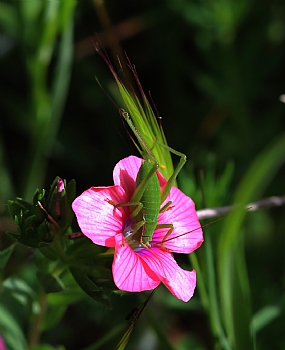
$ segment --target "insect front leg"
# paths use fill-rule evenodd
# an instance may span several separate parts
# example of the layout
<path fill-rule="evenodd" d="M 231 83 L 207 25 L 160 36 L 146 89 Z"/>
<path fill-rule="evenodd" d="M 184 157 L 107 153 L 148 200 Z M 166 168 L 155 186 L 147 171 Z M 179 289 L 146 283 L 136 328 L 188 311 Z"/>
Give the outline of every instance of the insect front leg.
<path fill-rule="evenodd" d="M 106 199 L 106 201 L 112 205 L 117 208 L 120 207 L 135 207 L 137 208 L 133 209 L 130 215 L 130 218 L 135 221 L 137 221 L 134 219 L 136 219 L 139 213 L 142 209 L 143 207 L 143 203 L 139 202 L 132 202 L 120 203 L 116 203 L 113 201 L 109 199 Z"/>
<path fill-rule="evenodd" d="M 129 218 L 135 222 L 131 225 L 131 230 L 128 230 L 124 231 L 124 237 L 126 241 L 130 241 L 141 228 L 145 226 L 145 221 L 143 217 L 143 215 L 139 215 L 143 208 L 143 203 L 139 202 L 116 203 L 110 199 L 106 199 L 106 201 L 116 208 L 123 207 L 135 207 L 131 213 Z M 141 236 L 139 240 L 140 242 L 141 240 Z"/>
<path fill-rule="evenodd" d="M 160 210 L 159 213 L 162 213 L 166 211 L 171 209 L 172 208 L 174 207 L 172 205 L 171 207 L 172 201 L 168 201 Z"/>

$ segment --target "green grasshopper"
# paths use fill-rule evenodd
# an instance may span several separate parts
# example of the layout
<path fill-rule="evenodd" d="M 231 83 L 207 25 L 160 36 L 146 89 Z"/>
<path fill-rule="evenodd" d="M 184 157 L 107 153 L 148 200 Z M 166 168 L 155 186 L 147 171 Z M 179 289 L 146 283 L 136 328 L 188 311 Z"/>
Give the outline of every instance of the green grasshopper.
<path fill-rule="evenodd" d="M 173 224 L 158 224 L 158 215 L 171 207 L 172 202 L 170 201 L 161 207 L 162 204 L 166 199 L 180 171 L 186 162 L 186 157 L 183 153 L 176 151 L 168 146 L 163 144 L 159 144 L 175 154 L 181 157 L 178 165 L 164 187 L 162 191 L 160 191 L 160 186 L 156 171 L 159 167 L 158 161 L 156 160 L 154 155 L 136 128 L 127 112 L 122 109 L 119 111 L 133 132 L 144 149 L 142 153 L 145 160 L 141 165 L 136 178 L 136 188 L 132 197 L 128 203 L 121 203 L 119 204 L 109 201 L 114 207 L 122 207 L 129 206 L 131 211 L 130 217 L 134 222 L 129 231 L 125 232 L 125 238 L 129 243 L 131 239 L 137 242 L 142 246 L 147 247 L 151 247 L 150 242 L 155 229 L 160 228 L 169 228 L 161 243 L 162 248 L 164 242 L 174 229 Z"/>

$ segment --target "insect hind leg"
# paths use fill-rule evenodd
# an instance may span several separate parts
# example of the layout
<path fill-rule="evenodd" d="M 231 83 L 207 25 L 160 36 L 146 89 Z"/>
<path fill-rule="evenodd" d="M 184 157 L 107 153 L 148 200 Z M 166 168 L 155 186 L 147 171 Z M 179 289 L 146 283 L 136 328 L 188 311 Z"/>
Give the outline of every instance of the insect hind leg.
<path fill-rule="evenodd" d="M 168 251 L 170 250 L 164 246 L 164 242 L 168 241 L 168 237 L 170 236 L 174 229 L 174 228 L 173 224 L 157 224 L 156 229 L 165 228 L 169 228 L 169 229 L 165 235 L 160 243 L 157 244 L 160 245 L 160 248 L 165 250 Z"/>

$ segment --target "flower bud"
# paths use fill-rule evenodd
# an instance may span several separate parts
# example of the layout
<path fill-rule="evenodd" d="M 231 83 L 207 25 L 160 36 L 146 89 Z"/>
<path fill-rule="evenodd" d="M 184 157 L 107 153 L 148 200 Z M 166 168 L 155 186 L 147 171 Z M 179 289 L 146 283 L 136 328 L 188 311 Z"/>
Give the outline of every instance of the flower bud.
<path fill-rule="evenodd" d="M 71 180 L 66 187 L 65 181 L 58 177 L 56 177 L 52 184 L 50 191 L 47 193 L 44 189 L 42 190 L 37 189 L 33 198 L 33 203 L 29 203 L 20 198 L 17 198 L 12 201 L 8 201 L 8 205 L 10 212 L 18 227 L 18 233 L 7 233 L 19 242 L 26 245 L 34 247 L 41 247 L 52 243 L 57 235 L 65 233 L 70 226 L 73 216 L 73 212 L 71 208 L 71 203 L 75 197 L 75 180 Z"/>

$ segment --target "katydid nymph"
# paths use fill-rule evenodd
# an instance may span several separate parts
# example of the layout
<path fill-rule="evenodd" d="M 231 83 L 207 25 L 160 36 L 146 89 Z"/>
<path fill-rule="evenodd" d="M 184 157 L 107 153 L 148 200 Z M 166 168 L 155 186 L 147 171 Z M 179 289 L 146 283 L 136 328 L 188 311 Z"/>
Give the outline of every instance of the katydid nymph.
<path fill-rule="evenodd" d="M 160 145 L 166 148 L 173 153 L 181 157 L 178 165 L 161 191 L 158 178 L 156 172 L 159 168 L 159 164 L 154 155 L 133 123 L 128 113 L 122 109 L 119 110 L 121 114 L 135 135 L 143 149 L 142 154 L 144 160 L 139 169 L 136 179 L 136 189 L 129 202 L 125 203 L 116 203 L 109 201 L 114 207 L 122 207 L 129 206 L 131 213 L 130 218 L 133 222 L 131 229 L 124 232 L 125 240 L 130 244 L 132 241 L 139 242 L 140 246 L 146 247 L 150 247 L 153 233 L 158 228 L 169 228 L 161 243 L 162 248 L 164 242 L 174 229 L 173 224 L 158 224 L 158 215 L 164 211 L 171 209 L 171 200 L 161 207 L 168 195 L 180 171 L 186 162 L 186 157 L 183 153 L 176 151 L 168 146 L 160 143 Z"/>

